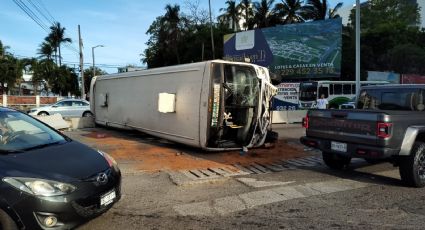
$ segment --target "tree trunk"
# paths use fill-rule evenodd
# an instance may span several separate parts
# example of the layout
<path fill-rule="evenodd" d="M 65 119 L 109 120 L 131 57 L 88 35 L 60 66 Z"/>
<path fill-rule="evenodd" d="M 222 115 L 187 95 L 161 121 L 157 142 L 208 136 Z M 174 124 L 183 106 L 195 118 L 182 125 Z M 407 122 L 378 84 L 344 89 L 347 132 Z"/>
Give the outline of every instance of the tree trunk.
<path fill-rule="evenodd" d="M 59 66 L 61 66 L 61 49 L 60 45 L 58 45 L 59 57 Z"/>

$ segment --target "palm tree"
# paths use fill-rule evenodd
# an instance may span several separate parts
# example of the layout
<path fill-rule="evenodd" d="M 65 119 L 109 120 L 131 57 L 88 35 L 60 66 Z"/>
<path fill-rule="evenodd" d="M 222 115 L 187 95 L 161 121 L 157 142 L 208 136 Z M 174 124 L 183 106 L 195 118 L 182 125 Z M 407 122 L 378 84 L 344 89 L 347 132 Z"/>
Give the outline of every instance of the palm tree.
<path fill-rule="evenodd" d="M 331 19 L 338 18 L 341 16 L 336 12 L 342 7 L 343 3 L 341 2 L 339 2 L 333 9 L 329 9 L 328 14 L 328 18 Z"/>
<path fill-rule="evenodd" d="M 232 22 L 231 27 L 233 31 L 237 31 L 239 28 L 239 19 L 241 15 L 240 13 L 240 9 L 239 8 L 234 0 L 228 0 L 224 3 L 227 5 L 227 8 L 222 8 L 219 10 L 224 12 L 225 13 L 218 17 L 218 20 L 224 23 L 228 23 Z"/>
<path fill-rule="evenodd" d="M 59 66 L 61 66 L 61 58 L 62 60 L 61 53 L 61 44 L 64 43 L 70 43 L 73 41 L 69 38 L 65 37 L 65 28 L 61 26 L 59 22 L 55 22 L 50 28 L 51 31 L 47 38 L 45 39 L 46 41 L 52 43 L 50 44 L 58 50 L 59 57 L 58 55 L 59 61 Z"/>
<path fill-rule="evenodd" d="M 341 2 L 336 5 L 333 9 L 330 9 L 327 0 L 307 0 L 305 8 L 306 8 L 306 12 L 308 16 L 308 19 L 317 20 L 322 20 L 326 19 L 326 16 L 329 16 L 329 18 L 336 18 L 340 16 L 337 14 L 337 10 L 342 7 L 343 3 Z"/>
<path fill-rule="evenodd" d="M 328 10 L 328 5 L 327 0 L 307 0 L 306 5 L 306 13 L 308 14 L 308 18 L 314 20 L 322 20 L 326 19 L 326 17 Z"/>
<path fill-rule="evenodd" d="M 164 31 L 167 37 L 165 41 L 166 42 L 168 46 L 167 48 L 171 48 L 177 60 L 177 64 L 180 64 L 180 56 L 178 50 L 178 42 L 180 38 L 181 28 L 180 29 L 180 24 L 182 20 L 180 16 L 180 6 L 176 4 L 176 5 L 172 6 L 168 3 L 165 8 L 166 12 L 164 16 L 162 17 L 161 22 Z"/>
<path fill-rule="evenodd" d="M 46 42 L 43 42 L 38 50 L 38 54 L 40 54 L 40 57 L 43 58 L 48 59 L 46 60 L 51 60 L 54 55 L 55 50 L 50 43 Z"/>
<path fill-rule="evenodd" d="M 10 46 L 4 46 L 1 40 L 0 41 L 0 58 L 2 58 L 10 53 L 7 52 L 8 49 L 10 49 Z"/>
<path fill-rule="evenodd" d="M 277 23 L 277 19 L 273 7 L 274 0 L 261 0 L 261 2 L 254 2 L 254 19 L 256 23 L 257 28 L 262 28 L 266 27 L 273 26 Z"/>
<path fill-rule="evenodd" d="M 254 15 L 252 7 L 252 3 L 251 0 L 241 0 L 238 6 L 237 7 L 243 12 L 244 20 L 245 20 L 244 25 L 245 30 L 248 30 L 253 28 L 253 25 L 252 20 Z"/>
<path fill-rule="evenodd" d="M 275 11 L 276 11 L 279 18 L 283 24 L 287 24 L 294 23 L 303 22 L 304 20 L 304 12 L 305 8 L 300 4 L 302 4 L 302 0 L 281 0 L 281 3 L 277 3 L 275 7 Z"/>

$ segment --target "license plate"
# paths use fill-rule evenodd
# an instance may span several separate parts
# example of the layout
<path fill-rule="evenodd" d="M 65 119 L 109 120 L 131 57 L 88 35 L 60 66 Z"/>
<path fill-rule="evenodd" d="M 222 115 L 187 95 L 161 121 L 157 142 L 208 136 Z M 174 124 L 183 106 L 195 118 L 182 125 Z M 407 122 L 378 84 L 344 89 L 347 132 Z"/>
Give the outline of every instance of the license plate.
<path fill-rule="evenodd" d="M 105 206 L 110 204 L 115 200 L 116 196 L 115 190 L 112 190 L 105 194 L 106 195 L 101 196 L 100 202 L 101 206 Z"/>
<path fill-rule="evenodd" d="M 347 152 L 347 144 L 345 143 L 336 142 L 332 141 L 331 144 L 331 149 L 335 151 L 343 152 Z"/>

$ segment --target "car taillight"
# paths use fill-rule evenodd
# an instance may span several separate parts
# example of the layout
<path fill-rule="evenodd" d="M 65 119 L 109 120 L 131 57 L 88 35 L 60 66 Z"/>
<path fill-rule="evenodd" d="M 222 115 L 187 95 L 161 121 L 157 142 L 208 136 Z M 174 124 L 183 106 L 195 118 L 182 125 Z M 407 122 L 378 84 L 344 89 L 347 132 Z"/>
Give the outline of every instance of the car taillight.
<path fill-rule="evenodd" d="M 302 127 L 306 128 L 307 130 L 309 126 L 309 117 L 307 116 L 303 118 L 302 123 Z"/>
<path fill-rule="evenodd" d="M 391 131 L 392 123 L 383 122 L 379 122 L 378 124 L 377 122 L 377 136 L 380 138 L 387 138 L 391 136 Z"/>

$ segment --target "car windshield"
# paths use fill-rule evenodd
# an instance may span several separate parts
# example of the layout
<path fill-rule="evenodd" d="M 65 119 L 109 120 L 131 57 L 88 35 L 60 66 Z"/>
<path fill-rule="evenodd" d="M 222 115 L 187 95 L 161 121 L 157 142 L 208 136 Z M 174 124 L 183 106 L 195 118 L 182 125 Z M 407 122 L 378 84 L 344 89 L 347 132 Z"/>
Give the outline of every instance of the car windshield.
<path fill-rule="evenodd" d="M 33 118 L 20 112 L 9 111 L 5 112 L 0 112 L 0 151 L 5 152 L 23 151 L 35 148 L 43 147 L 49 145 L 62 143 L 66 142 L 65 138 L 50 128 Z"/>

